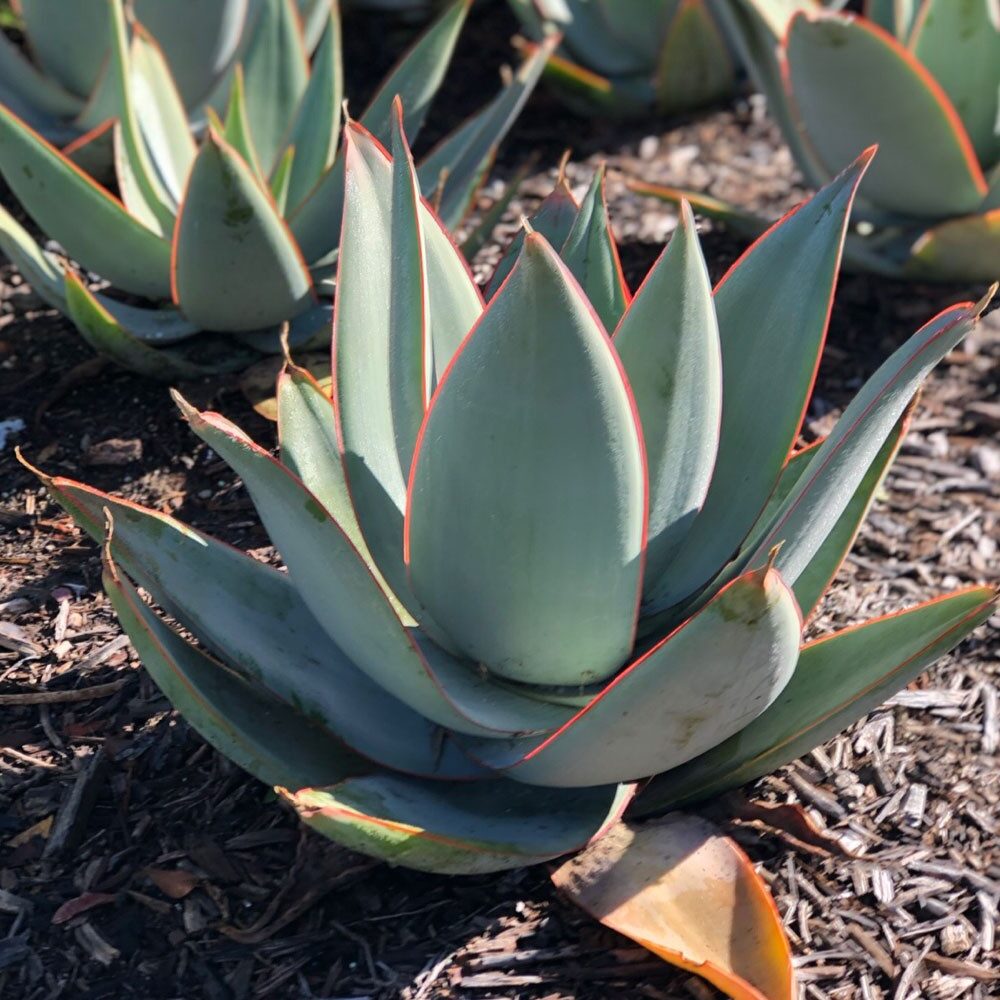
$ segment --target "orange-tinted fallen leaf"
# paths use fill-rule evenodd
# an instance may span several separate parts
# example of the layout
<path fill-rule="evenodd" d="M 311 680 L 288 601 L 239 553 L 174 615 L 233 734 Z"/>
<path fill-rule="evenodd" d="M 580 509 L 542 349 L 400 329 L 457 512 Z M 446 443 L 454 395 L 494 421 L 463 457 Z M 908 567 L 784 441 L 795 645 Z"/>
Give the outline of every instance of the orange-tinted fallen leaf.
<path fill-rule="evenodd" d="M 62 904 L 53 915 L 51 922 L 54 925 L 65 923 L 74 917 L 98 906 L 104 905 L 115 902 L 117 898 L 114 894 L 95 892 L 87 892 Z"/>
<path fill-rule="evenodd" d="M 618 823 L 610 832 L 558 868 L 551 877 L 558 888 L 607 927 L 628 936 L 668 962 L 698 974 L 736 1000 L 793 1000 L 795 985 L 790 949 L 772 899 L 744 852 L 703 819 L 676 813 L 645 825 Z"/>
<path fill-rule="evenodd" d="M 200 880 L 196 875 L 183 869 L 169 869 L 145 868 L 142 873 L 147 876 L 159 890 L 172 899 L 179 900 L 184 898 L 196 888 Z"/>

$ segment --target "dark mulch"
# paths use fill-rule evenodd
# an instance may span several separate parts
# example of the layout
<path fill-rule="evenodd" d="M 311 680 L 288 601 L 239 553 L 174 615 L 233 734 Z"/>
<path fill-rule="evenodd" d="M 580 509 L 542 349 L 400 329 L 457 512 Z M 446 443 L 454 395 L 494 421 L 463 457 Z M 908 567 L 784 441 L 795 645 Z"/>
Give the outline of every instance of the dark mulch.
<path fill-rule="evenodd" d="M 100 590 L 97 552 L 12 457 L 14 443 L 47 472 L 72 476 L 181 517 L 246 549 L 268 550 L 241 484 L 181 425 L 162 388 L 108 368 L 94 372 L 90 354 L 64 320 L 43 309 L 6 267 L 0 332 L 0 493 L 0 998 L 255 998 L 608 997 L 704 997 L 713 991 L 589 921 L 553 893 L 543 868 L 489 877 L 448 879 L 364 865 L 301 828 L 267 791 L 208 748 L 171 710 L 136 662 Z M 891 703 L 804 760 L 744 791 L 749 798 L 800 803 L 833 834 L 830 853 L 804 846 L 789 832 L 743 823 L 733 827 L 772 889 L 794 946 L 805 995 L 820 998 L 989 997 L 1000 992 L 995 930 L 1000 889 L 997 632 L 986 627 Z M 1000 473 L 998 370 L 1000 326 L 996 315 L 932 377 L 901 456 L 813 629 L 826 631 L 971 583 L 996 580 Z M 752 102 L 693 122 L 617 127 L 570 118 L 543 94 L 519 125 L 497 170 L 503 178 L 538 147 L 549 164 L 572 142 L 580 155 L 569 177 L 582 186 L 599 158 L 609 160 L 613 211 L 632 285 L 651 263 L 674 222 L 668 211 L 626 193 L 621 175 L 683 183 L 780 211 L 801 196 L 789 157 Z M 942 306 L 982 290 L 901 285 L 849 274 L 843 280 L 805 435 L 824 434 L 858 385 L 903 338 Z M 482 12 L 456 71 L 473 98 L 483 94 L 511 23 L 496 6 Z M 182 386 L 194 403 L 220 409 L 267 443 L 274 430 L 250 410 L 232 379 Z M 710 230 L 704 240 L 716 275 L 741 251 L 739 242 Z M 505 234 L 551 183 L 552 172 L 532 177 L 507 219 Z M 358 38 L 372 37 L 372 24 L 359 18 Z M 478 263 L 483 274 L 498 251 L 491 247 Z"/>

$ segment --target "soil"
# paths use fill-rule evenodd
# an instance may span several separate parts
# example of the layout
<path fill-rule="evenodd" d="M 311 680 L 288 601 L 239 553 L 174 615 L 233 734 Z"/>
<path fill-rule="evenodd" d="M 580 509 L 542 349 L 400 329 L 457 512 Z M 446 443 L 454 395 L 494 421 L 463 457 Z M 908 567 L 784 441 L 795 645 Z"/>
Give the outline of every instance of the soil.
<path fill-rule="evenodd" d="M 14 458 L 13 445 L 49 473 L 67 475 L 174 514 L 239 546 L 267 555 L 269 543 L 238 480 L 186 430 L 161 387 L 98 363 L 65 320 L 40 306 L 12 268 L 0 269 L 0 428 L 13 425 L 0 449 L 0 996 L 22 1000 L 125 998 L 504 998 L 711 997 L 713 990 L 597 925 L 554 893 L 544 866 L 497 876 L 449 879 L 364 864 L 303 829 L 265 789 L 207 747 L 172 710 L 141 669 L 100 590 L 98 553 Z M 996 617 L 907 690 L 809 757 L 743 790 L 745 800 L 800 804 L 831 836 L 811 847 L 786 820 L 729 822 L 772 890 L 793 945 L 804 996 L 820 998 L 987 998 L 1000 992 L 996 929 L 1000 881 L 999 647 Z M 822 633 L 971 583 L 996 582 L 1000 485 L 999 324 L 996 313 L 930 378 L 900 458 L 812 628 Z M 754 98 L 690 121 L 619 124 L 575 119 L 542 91 L 513 131 L 482 199 L 483 208 L 536 149 L 548 165 L 572 145 L 571 183 L 582 187 L 600 160 L 609 163 L 608 192 L 628 278 L 635 287 L 675 223 L 669 208 L 628 193 L 623 177 L 684 183 L 778 214 L 804 195 L 788 154 Z M 824 434 L 860 383 L 916 327 L 948 303 L 981 295 L 983 289 L 916 285 L 845 274 L 804 436 Z M 437 108 L 448 121 L 490 92 L 513 25 L 502 4 L 477 7 L 448 89 L 459 97 Z M 273 427 L 251 410 L 232 377 L 181 386 L 196 405 L 221 410 L 263 442 L 273 442 Z M 551 169 L 531 176 L 475 268 L 484 277 L 520 218 L 552 185 Z M 702 235 L 716 277 L 742 249 L 741 242 L 705 224 Z M 356 15 L 348 55 L 381 38 L 375 21 Z"/>

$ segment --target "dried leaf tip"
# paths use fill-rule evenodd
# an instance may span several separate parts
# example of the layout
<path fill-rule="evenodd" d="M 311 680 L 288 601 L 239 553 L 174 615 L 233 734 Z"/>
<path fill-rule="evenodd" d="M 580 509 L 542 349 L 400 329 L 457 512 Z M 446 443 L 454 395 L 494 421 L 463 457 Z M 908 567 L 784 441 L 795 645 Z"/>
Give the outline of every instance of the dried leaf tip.
<path fill-rule="evenodd" d="M 290 366 L 294 364 L 290 353 L 289 338 L 290 325 L 287 320 L 282 323 L 279 335 L 279 340 L 285 363 Z"/>

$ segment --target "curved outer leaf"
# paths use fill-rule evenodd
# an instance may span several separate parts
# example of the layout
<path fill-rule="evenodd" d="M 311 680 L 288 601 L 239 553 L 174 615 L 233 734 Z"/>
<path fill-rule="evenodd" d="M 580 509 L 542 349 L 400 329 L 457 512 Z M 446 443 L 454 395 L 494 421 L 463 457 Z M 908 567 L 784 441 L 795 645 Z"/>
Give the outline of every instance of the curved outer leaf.
<path fill-rule="evenodd" d="M 85 98 L 91 93 L 100 72 L 107 51 L 108 31 L 108 5 L 106 0 L 77 0 L 68 6 L 63 0 L 19 0 L 20 13 L 23 20 L 25 33 L 30 42 L 32 54 L 44 70 L 72 93 Z"/>
<path fill-rule="evenodd" d="M 13 103 L 17 112 L 23 116 L 30 113 L 39 116 L 52 116 L 59 119 L 74 118 L 81 110 L 84 102 L 80 97 L 65 89 L 51 77 L 40 72 L 25 56 L 15 43 L 5 34 L 0 31 L 0 90 L 4 103 Z"/>
<path fill-rule="evenodd" d="M 805 566 L 796 580 L 792 590 L 806 620 L 815 610 L 851 548 L 863 522 L 907 432 L 915 403 L 915 399 L 906 409 L 888 436 L 838 518 L 813 556 Z"/>
<path fill-rule="evenodd" d="M 0 204 L 0 250 L 18 269 L 37 296 L 49 305 L 61 311 L 67 309 L 63 287 L 63 266 L 54 256 L 41 248 L 24 228 Z"/>
<path fill-rule="evenodd" d="M 343 82 L 340 21 L 337 5 L 328 6 L 325 26 L 313 63 L 311 75 L 287 139 L 287 144 L 295 148 L 295 158 L 289 182 L 287 201 L 289 209 L 294 209 L 312 189 L 323 173 L 334 162 L 340 130 L 341 105 L 343 100 Z"/>
<path fill-rule="evenodd" d="M 164 381 L 198 377 L 210 373 L 211 369 L 172 356 L 167 352 L 155 348 L 133 336 L 107 308 L 108 300 L 100 301 L 71 270 L 66 268 L 64 294 L 66 312 L 82 336 L 97 353 L 107 356 L 123 367 L 149 378 Z"/>
<path fill-rule="evenodd" d="M 244 160 L 211 129 L 192 167 L 185 199 L 176 225 L 173 250 L 173 299 L 188 319 L 211 331 L 254 330 L 286 320 L 307 308 L 314 298 L 311 279 L 292 237 Z"/>
<path fill-rule="evenodd" d="M 943 90 L 898 42 L 867 21 L 835 15 L 810 17 L 800 15 L 793 18 L 784 44 L 789 86 L 810 142 L 827 167 L 834 167 L 874 141 L 879 145 L 879 157 L 865 180 L 863 195 L 880 208 L 913 216 L 931 218 L 974 211 L 986 194 L 986 183 L 966 131 Z"/>
<path fill-rule="evenodd" d="M 1000 113 L 1000 11 L 993 0 L 978 0 L 957 3 L 953 0 L 926 0 L 919 12 L 908 47 L 945 91 L 962 121 L 981 163 L 993 165 L 1000 157 L 1000 134 L 997 130 L 997 120 Z"/>
<path fill-rule="evenodd" d="M 735 67 L 727 49 L 725 40 L 703 0 L 681 0 L 663 43 L 656 76 L 656 85 L 659 107 L 666 111 L 678 111 L 696 108 L 721 100 L 733 93 L 735 82 Z M 635 20 L 641 27 L 642 19 L 636 16 Z"/>
<path fill-rule="evenodd" d="M 103 584 L 118 618 L 158 687 L 200 735 L 220 752 L 266 784 L 299 787 L 340 780 L 369 770 L 368 764 L 324 731 L 312 725 L 295 709 L 262 695 L 225 667 L 182 638 L 145 606 L 131 582 L 106 557 Z"/>
<path fill-rule="evenodd" d="M 449 228 L 456 228 L 468 212 L 495 156 L 500 143 L 514 123 L 534 89 L 543 72 L 548 58 L 557 43 L 554 38 L 525 59 L 511 80 L 492 101 L 442 141 L 420 164 L 419 173 L 422 190 L 433 198 L 440 216 Z M 445 178 L 442 188 L 440 182 L 443 174 Z M 412 126 L 407 131 L 413 136 Z"/>
<path fill-rule="evenodd" d="M 948 309 L 922 328 L 875 372 L 853 399 L 781 507 L 773 523 L 749 561 L 762 559 L 778 542 L 782 545 L 775 564 L 790 583 L 794 585 L 838 520 L 921 383 L 937 362 L 971 330 L 988 299 L 975 306 L 968 304 Z"/>
<path fill-rule="evenodd" d="M 560 251 L 560 256 L 578 282 L 607 331 L 612 332 L 621 320 L 631 298 L 622 271 L 617 246 L 611 227 L 605 195 L 605 167 L 600 165 L 581 204 L 572 228 Z"/>
<path fill-rule="evenodd" d="M 447 341 L 457 344 L 481 314 L 481 303 L 457 251 L 448 243 L 441 245 L 441 228 L 421 209 L 412 164 L 397 120 L 392 163 L 370 134 L 352 122 L 346 132 L 346 204 L 341 235 L 334 331 L 335 393 L 347 478 L 361 528 L 375 561 L 393 591 L 420 621 L 419 604 L 410 592 L 403 560 L 403 532 L 407 476 L 435 367 L 433 340 L 448 326 Z M 429 264 L 434 258 L 439 280 L 432 285 Z"/>
<path fill-rule="evenodd" d="M 431 103 L 442 82 L 471 0 L 455 0 L 421 36 L 385 80 L 360 120 L 380 141 L 387 142 L 391 132 L 393 100 L 398 96 L 406 110 L 405 130 L 411 141 L 415 140 Z M 326 256 L 338 243 L 343 205 L 343 157 L 339 157 L 290 217 L 290 226 L 306 260 L 313 263 Z"/>
<path fill-rule="evenodd" d="M 943 597 L 898 613 L 837 632 L 802 647 L 794 676 L 774 704 L 740 733 L 682 767 L 653 779 L 634 809 L 635 815 L 649 815 L 680 803 L 712 796 L 754 779 L 792 761 L 846 728 L 909 682 L 995 612 L 998 598 L 989 588 L 978 587 Z"/>
<path fill-rule="evenodd" d="M 452 780 L 476 777 L 483 773 L 427 720 L 399 702 L 361 673 L 333 643 L 303 603 L 286 575 L 172 518 L 65 479 L 51 479 L 32 469 L 82 528 L 98 541 L 103 537 L 105 510 L 111 511 L 116 526 L 110 550 L 116 560 L 157 602 L 264 699 L 292 707 L 298 716 L 298 730 L 313 723 L 369 759 L 402 771 Z"/>
<path fill-rule="evenodd" d="M 768 112 L 777 123 L 799 167 L 812 187 L 820 188 L 830 180 L 830 174 L 819 161 L 802 134 L 783 79 L 782 64 L 779 58 L 779 43 L 784 36 L 791 16 L 804 7 L 808 10 L 816 10 L 819 6 L 809 0 L 707 0 L 756 86 L 766 96 Z M 856 148 L 849 155 L 856 156 Z"/>
<path fill-rule="evenodd" d="M 284 137 L 305 93 L 309 77 L 309 68 L 295 0 L 258 0 L 259 11 L 250 40 L 242 60 L 246 93 L 246 105 L 252 139 L 264 174 L 269 176 L 280 156 Z"/>
<path fill-rule="evenodd" d="M 232 64 L 247 27 L 249 0 L 169 0 L 135 0 L 136 14 L 158 41 L 170 66 L 186 108 L 193 109 L 207 98 Z"/>
<path fill-rule="evenodd" d="M 768 499 L 797 437 L 811 391 L 826 334 L 846 227 L 855 192 L 874 151 L 869 150 L 824 189 L 779 221 L 737 261 L 716 288 L 715 299 L 722 349 L 724 403 L 718 457 L 705 502 L 673 561 L 658 581 L 650 581 L 648 605 L 652 613 L 682 601 L 714 575 L 741 543 Z M 774 380 L 773 372 L 782 371 L 781 381 Z"/>
<path fill-rule="evenodd" d="M 638 826 L 619 822 L 607 835 L 563 864 L 552 876 L 554 884 L 575 903 L 606 926 L 629 937 L 668 962 L 701 976 L 736 1000 L 792 1000 L 796 993 L 791 952 L 775 904 L 749 859 L 735 843 L 701 818 L 675 813 L 659 821 Z"/>
<path fill-rule="evenodd" d="M 706 751 L 741 730 L 772 703 L 792 676 L 798 656 L 802 621 L 793 594 L 777 573 L 769 568 L 744 575 L 719 592 L 707 606 L 630 665 L 557 732 L 545 738 L 469 742 L 470 751 L 488 766 L 525 783 L 559 787 L 639 779 L 674 767 Z"/>
<path fill-rule="evenodd" d="M 553 191 L 544 199 L 529 220 L 532 229 L 546 238 L 553 247 L 561 249 L 572 229 L 579 207 L 564 177 L 561 172 Z M 523 247 L 526 232 L 523 228 L 516 235 L 504 252 L 490 280 L 487 291 L 487 299 L 492 298 L 515 265 Z"/>
<path fill-rule="evenodd" d="M 594 788 L 566 791 L 540 790 L 502 780 L 461 785 L 420 782 L 388 774 L 348 780 L 328 789 L 308 789 L 295 793 L 278 790 L 307 824 L 328 837 L 351 848 L 398 865 L 439 874 L 482 874 L 539 863 L 575 850 L 604 834 L 617 820 L 635 791 L 632 786 Z"/>
<path fill-rule="evenodd" d="M 545 684 L 586 684 L 611 675 L 625 661 L 633 643 L 646 533 L 647 483 L 635 405 L 613 348 L 577 284 L 544 238 L 534 233 L 527 238 L 521 260 L 461 348 L 438 387 L 422 427 L 410 475 L 406 509 L 405 556 L 415 594 L 465 654 L 506 678 Z"/>
<path fill-rule="evenodd" d="M 716 461 L 722 406 L 722 371 L 718 329 L 711 285 L 690 206 L 682 204 L 681 221 L 660 258 L 648 274 L 615 333 L 615 345 L 635 397 L 643 433 L 650 488 L 650 504 L 645 579 L 658 583 L 704 500 Z"/>
<path fill-rule="evenodd" d="M 84 267 L 96 272 L 124 291 L 156 299 L 169 296 L 169 244 L 129 215 L 122 204 L 97 185 L 78 168 L 6 109 L 0 106 L 0 170 L 8 184 L 36 223 L 47 235 L 56 240 Z"/>
<path fill-rule="evenodd" d="M 980 215 L 969 216 L 947 221 L 927 231 L 915 243 L 910 257 L 906 263 L 906 272 L 916 277 L 947 281 L 991 281 L 1000 276 L 1000 206 Z"/>
<path fill-rule="evenodd" d="M 347 657 L 378 684 L 425 717 L 455 731 L 488 736 L 552 730 L 570 714 L 490 684 L 471 667 L 439 649 L 417 630 L 405 630 L 349 539 L 320 504 L 293 475 L 218 414 L 199 414 L 175 395 L 194 431 L 242 476 L 263 523 L 287 565 L 292 580 L 305 603 Z"/>
<path fill-rule="evenodd" d="M 164 55 L 155 39 L 140 25 L 135 25 L 129 59 L 131 96 L 143 141 L 148 149 L 153 168 L 174 209 L 180 201 L 187 175 L 195 156 L 196 150 L 184 105 Z"/>
<path fill-rule="evenodd" d="M 174 213 L 165 190 L 154 170 L 141 132 L 132 89 L 133 72 L 130 65 L 129 42 L 122 0 L 111 0 L 109 5 L 110 19 L 110 49 L 109 70 L 116 100 L 118 120 L 116 127 L 116 164 L 119 168 L 119 181 L 123 201 L 131 214 L 159 235 L 169 238 L 174 225 Z"/>

